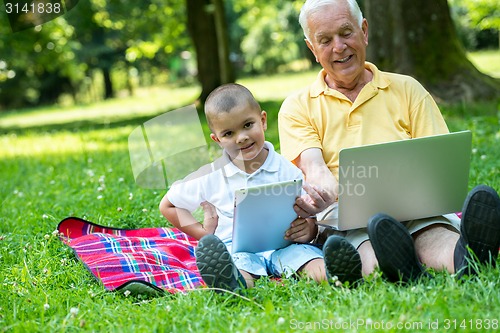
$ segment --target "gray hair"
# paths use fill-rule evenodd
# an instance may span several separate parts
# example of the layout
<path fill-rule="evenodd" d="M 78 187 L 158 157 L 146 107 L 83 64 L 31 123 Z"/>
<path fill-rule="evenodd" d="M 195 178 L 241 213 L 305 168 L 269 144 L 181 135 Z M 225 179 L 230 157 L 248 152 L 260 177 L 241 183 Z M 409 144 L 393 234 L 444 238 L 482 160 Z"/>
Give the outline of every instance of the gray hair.
<path fill-rule="evenodd" d="M 308 20 L 310 16 L 320 11 L 325 7 L 330 6 L 337 5 L 341 2 L 347 2 L 350 10 L 351 15 L 355 18 L 360 28 L 362 25 L 363 15 L 359 6 L 356 0 L 307 0 L 304 4 L 301 9 L 299 17 L 299 22 L 303 30 L 305 36 L 308 41 L 310 41 L 309 35 L 309 31 Z"/>

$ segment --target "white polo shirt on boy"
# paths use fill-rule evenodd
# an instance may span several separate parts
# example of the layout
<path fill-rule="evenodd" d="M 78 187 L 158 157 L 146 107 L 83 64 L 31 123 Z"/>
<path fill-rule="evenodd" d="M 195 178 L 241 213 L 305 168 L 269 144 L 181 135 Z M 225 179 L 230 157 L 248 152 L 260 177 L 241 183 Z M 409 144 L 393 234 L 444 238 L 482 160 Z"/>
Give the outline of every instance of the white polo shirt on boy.
<path fill-rule="evenodd" d="M 234 194 L 237 189 L 253 186 L 296 179 L 303 179 L 302 171 L 282 156 L 275 152 L 273 145 L 266 141 L 264 147 L 269 153 L 263 165 L 257 170 L 251 174 L 244 172 L 232 163 L 228 154 L 224 150 L 222 156 L 212 163 L 204 166 L 184 179 L 173 184 L 167 194 L 168 200 L 175 206 L 192 212 L 199 208 L 202 202 L 206 201 L 215 206 L 219 219 L 215 235 L 223 241 L 231 254 L 234 206 Z"/>

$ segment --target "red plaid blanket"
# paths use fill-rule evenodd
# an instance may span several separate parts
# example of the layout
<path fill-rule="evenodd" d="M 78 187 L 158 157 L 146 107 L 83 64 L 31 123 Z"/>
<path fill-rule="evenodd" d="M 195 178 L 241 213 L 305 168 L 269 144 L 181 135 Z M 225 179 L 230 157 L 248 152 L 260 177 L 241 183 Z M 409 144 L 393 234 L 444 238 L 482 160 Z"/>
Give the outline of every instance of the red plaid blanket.
<path fill-rule="evenodd" d="M 72 249 L 77 257 L 86 266 L 96 279 L 102 283 L 107 290 L 128 290 L 138 293 L 161 293 L 165 291 L 172 293 L 185 291 L 205 285 L 198 271 L 195 260 L 194 249 L 197 243 L 195 239 L 176 229 L 172 228 L 120 229 L 101 226 L 79 218 L 70 217 L 61 221 L 58 226 L 62 241 Z"/>

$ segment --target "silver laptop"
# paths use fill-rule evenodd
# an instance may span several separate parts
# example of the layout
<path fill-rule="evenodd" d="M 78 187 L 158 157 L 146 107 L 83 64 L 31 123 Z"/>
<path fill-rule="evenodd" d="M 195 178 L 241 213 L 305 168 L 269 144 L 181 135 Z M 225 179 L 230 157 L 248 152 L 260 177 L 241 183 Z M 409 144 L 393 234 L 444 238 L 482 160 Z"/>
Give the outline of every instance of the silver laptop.
<path fill-rule="evenodd" d="M 413 139 L 342 149 L 339 156 L 339 180 L 338 225 L 339 231 L 366 227 L 370 217 L 377 213 L 386 213 L 400 221 L 431 217 L 461 211 L 468 189 L 468 184 L 472 136 L 470 131 L 459 132 Z"/>
<path fill-rule="evenodd" d="M 235 204 L 234 215 L 232 252 L 249 252 L 254 253 L 282 248 L 292 243 L 284 238 L 285 232 L 289 229 L 290 225 L 297 217 L 293 207 L 296 198 L 301 195 L 302 184 L 302 180 L 298 179 L 289 181 L 274 183 L 242 189 L 235 191 Z"/>

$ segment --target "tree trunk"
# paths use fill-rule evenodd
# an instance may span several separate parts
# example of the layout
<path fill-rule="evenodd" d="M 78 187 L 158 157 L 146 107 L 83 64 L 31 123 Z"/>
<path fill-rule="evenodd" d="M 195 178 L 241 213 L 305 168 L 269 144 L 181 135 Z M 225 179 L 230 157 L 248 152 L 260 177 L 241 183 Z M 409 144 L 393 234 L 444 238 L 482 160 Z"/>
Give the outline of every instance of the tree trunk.
<path fill-rule="evenodd" d="M 109 99 L 113 97 L 114 95 L 113 86 L 111 78 L 111 73 L 109 68 L 107 67 L 103 67 L 102 70 L 104 85 L 104 99 Z"/>
<path fill-rule="evenodd" d="M 57 103 L 59 96 L 64 93 L 69 93 L 73 94 L 74 89 L 70 80 L 66 77 L 62 76 L 56 72 L 44 72 L 40 77 L 40 81 L 42 84 L 39 89 L 40 96 L 37 102 L 38 105 L 45 105 Z"/>
<path fill-rule="evenodd" d="M 447 0 L 364 0 L 364 12 L 369 24 L 369 44 L 367 56 L 368 61 L 375 63 L 380 69 L 411 75 L 418 79 L 438 100 L 452 102 L 496 99 L 500 97 L 500 80 L 492 78 L 479 72 L 467 58 L 465 52 L 458 39 L 453 25 Z"/>
<path fill-rule="evenodd" d="M 231 64 L 229 60 L 229 55 L 227 37 L 227 27 L 222 3 L 216 0 L 212 4 L 212 0 L 187 0 L 188 25 L 188 29 L 194 44 L 196 51 L 198 75 L 198 79 L 202 87 L 202 91 L 199 98 L 202 103 L 205 101 L 211 91 L 223 83 L 233 82 L 234 78 Z M 218 12 L 216 25 L 216 12 Z"/>
<path fill-rule="evenodd" d="M 214 7 L 214 12 L 215 26 L 217 38 L 218 46 L 218 56 L 220 68 L 221 79 L 222 83 L 229 83 L 235 81 L 234 72 L 230 59 L 228 30 L 224 7 L 224 3 L 223 0 L 212 0 Z"/>

